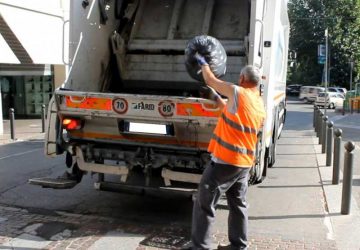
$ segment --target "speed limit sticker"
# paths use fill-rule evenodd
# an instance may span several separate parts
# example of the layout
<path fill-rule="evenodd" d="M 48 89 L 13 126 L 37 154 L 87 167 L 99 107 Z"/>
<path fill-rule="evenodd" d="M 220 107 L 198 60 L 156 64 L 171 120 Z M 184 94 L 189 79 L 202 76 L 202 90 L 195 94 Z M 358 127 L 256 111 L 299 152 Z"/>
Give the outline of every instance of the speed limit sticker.
<path fill-rule="evenodd" d="M 167 117 L 173 116 L 175 107 L 175 104 L 173 102 L 169 101 L 163 101 L 159 103 L 158 108 L 159 112 L 162 116 Z"/>
<path fill-rule="evenodd" d="M 112 107 L 115 112 L 119 114 L 123 114 L 127 112 L 128 108 L 128 103 L 125 99 L 121 98 L 118 98 L 114 99 L 112 103 Z"/>

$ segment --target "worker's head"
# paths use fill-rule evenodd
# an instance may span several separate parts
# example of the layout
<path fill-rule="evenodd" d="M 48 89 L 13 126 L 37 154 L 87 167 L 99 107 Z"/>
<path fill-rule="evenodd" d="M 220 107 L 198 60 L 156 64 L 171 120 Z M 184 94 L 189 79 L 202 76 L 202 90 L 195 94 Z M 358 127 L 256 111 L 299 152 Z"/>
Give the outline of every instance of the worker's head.
<path fill-rule="evenodd" d="M 246 87 L 257 87 L 260 82 L 260 73 L 258 68 L 254 66 L 250 65 L 246 65 L 241 71 L 240 76 L 238 82 L 239 86 L 243 86 L 246 85 Z"/>

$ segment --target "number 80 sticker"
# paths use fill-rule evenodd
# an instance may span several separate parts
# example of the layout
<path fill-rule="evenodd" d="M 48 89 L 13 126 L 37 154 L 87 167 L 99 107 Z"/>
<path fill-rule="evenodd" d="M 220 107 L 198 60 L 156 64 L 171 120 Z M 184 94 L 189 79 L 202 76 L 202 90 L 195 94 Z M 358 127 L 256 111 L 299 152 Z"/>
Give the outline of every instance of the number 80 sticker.
<path fill-rule="evenodd" d="M 159 103 L 158 108 L 159 112 L 162 116 L 167 117 L 173 116 L 175 107 L 175 104 L 173 102 L 169 101 L 163 101 Z"/>
<path fill-rule="evenodd" d="M 115 112 L 119 114 L 123 114 L 127 112 L 128 108 L 128 103 L 125 99 L 121 98 L 118 98 L 114 99 L 112 103 L 112 107 Z"/>

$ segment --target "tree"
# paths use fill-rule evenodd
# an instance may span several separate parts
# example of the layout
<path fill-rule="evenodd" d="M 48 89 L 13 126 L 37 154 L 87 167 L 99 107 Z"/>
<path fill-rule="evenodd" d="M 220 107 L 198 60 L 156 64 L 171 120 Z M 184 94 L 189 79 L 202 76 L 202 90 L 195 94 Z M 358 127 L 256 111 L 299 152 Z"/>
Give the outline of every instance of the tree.
<path fill-rule="evenodd" d="M 360 0 L 340 0 L 336 1 L 330 0 L 293 0 L 289 2 L 289 17 L 291 26 L 290 43 L 290 50 L 295 50 L 298 56 L 295 66 L 289 69 L 288 82 L 306 85 L 318 85 L 322 83 L 324 69 L 324 65 L 318 64 L 317 59 L 317 48 L 319 44 L 324 44 L 325 35 L 324 32 L 327 27 L 329 30 L 330 59 L 329 61 L 331 72 L 331 84 L 349 87 L 349 60 L 355 61 L 354 76 L 355 80 L 359 79 L 360 65 L 360 43 L 357 38 L 360 37 Z"/>
<path fill-rule="evenodd" d="M 331 0 L 327 0 L 326 7 L 326 13 L 329 18 L 327 24 L 329 28 L 329 39 L 332 45 L 331 52 L 330 64 L 332 68 L 331 74 L 335 84 L 349 88 L 350 70 L 350 61 L 354 62 L 353 74 L 355 81 L 359 80 L 360 68 L 360 43 L 359 39 L 360 35 L 360 0 L 339 0 L 335 1 Z"/>

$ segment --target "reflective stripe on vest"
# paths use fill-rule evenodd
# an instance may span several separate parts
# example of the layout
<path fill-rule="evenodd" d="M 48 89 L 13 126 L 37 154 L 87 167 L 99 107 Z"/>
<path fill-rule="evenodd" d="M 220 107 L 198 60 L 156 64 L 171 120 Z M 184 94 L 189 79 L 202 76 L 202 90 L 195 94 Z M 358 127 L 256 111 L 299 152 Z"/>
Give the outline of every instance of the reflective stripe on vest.
<path fill-rule="evenodd" d="M 213 134 L 213 139 L 222 146 L 229 150 L 230 150 L 237 153 L 244 154 L 251 156 L 255 156 L 255 152 L 251 150 L 249 150 L 245 148 L 241 148 L 230 144 L 224 141 L 220 138 L 217 135 Z"/>
<path fill-rule="evenodd" d="M 230 126 L 242 132 L 249 133 L 257 135 L 258 131 L 256 129 L 247 127 L 243 125 L 236 123 L 228 118 L 223 112 L 221 116 L 221 117 L 225 122 L 226 123 Z"/>

